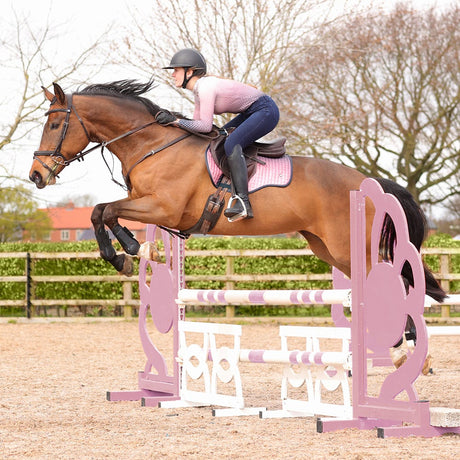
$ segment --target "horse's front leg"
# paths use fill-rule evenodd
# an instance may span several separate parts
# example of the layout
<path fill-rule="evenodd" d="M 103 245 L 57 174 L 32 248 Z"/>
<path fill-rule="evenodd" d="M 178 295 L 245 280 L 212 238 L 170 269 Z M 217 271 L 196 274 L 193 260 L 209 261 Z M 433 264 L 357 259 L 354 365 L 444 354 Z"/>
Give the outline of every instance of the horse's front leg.
<path fill-rule="evenodd" d="M 96 240 L 97 240 L 101 256 L 105 260 L 112 264 L 117 271 L 128 276 L 132 275 L 133 271 L 133 264 L 130 258 L 123 254 L 117 254 L 112 244 L 107 231 L 105 229 L 103 218 L 103 214 L 108 203 L 103 203 L 95 206 L 91 215 L 91 219 L 94 229 Z"/>
<path fill-rule="evenodd" d="M 135 239 L 133 235 L 127 228 L 120 225 L 118 219 L 121 218 L 140 222 L 160 224 L 168 226 L 171 216 L 165 212 L 162 206 L 157 203 L 149 196 L 145 196 L 134 200 L 125 199 L 110 203 L 104 207 L 102 215 L 102 223 L 109 227 L 127 254 L 133 255 L 137 255 L 157 262 L 161 259 L 155 244 L 151 242 L 147 242 L 142 245 Z"/>
<path fill-rule="evenodd" d="M 140 245 L 128 228 L 121 226 L 118 221 L 117 205 L 130 201 L 127 199 L 101 205 L 99 212 L 103 211 L 96 217 L 100 219 L 102 226 L 107 225 L 119 242 L 126 253 L 132 255 L 137 255 L 140 247 Z"/>

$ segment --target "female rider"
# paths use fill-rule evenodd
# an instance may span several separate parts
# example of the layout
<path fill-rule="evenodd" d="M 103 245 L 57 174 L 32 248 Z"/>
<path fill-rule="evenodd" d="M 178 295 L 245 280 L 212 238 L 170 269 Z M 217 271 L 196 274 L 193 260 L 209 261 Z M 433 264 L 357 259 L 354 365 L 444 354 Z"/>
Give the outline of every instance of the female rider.
<path fill-rule="evenodd" d="M 273 130 L 279 121 L 279 111 L 275 102 L 267 95 L 252 86 L 239 82 L 214 76 L 206 76 L 207 68 L 205 59 L 197 50 L 188 48 L 179 51 L 173 56 L 169 65 L 163 69 L 174 69 L 172 74 L 176 86 L 192 91 L 194 95 L 195 106 L 193 120 L 178 119 L 170 113 L 165 111 L 161 112 L 157 115 L 157 121 L 161 124 L 174 124 L 196 132 L 208 133 L 212 130 L 214 114 L 232 113 L 239 114 L 228 123 L 223 128 L 235 128 L 228 136 L 225 141 L 224 148 L 228 161 L 234 193 L 224 214 L 231 221 L 254 217 L 248 195 L 248 180 L 246 164 L 243 153 L 244 148 Z"/>

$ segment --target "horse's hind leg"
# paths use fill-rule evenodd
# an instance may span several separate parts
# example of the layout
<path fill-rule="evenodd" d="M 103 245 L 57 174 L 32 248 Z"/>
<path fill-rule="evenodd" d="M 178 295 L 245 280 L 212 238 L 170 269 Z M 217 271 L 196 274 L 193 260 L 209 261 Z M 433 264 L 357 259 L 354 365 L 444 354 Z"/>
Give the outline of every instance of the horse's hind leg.
<path fill-rule="evenodd" d="M 112 264 L 117 271 L 128 276 L 132 275 L 133 271 L 133 265 L 131 259 L 124 254 L 120 254 L 118 255 L 113 247 L 107 231 L 106 232 L 102 217 L 104 210 L 108 203 L 96 205 L 92 212 L 91 219 L 94 229 L 95 235 L 100 251 L 101 257 L 105 260 Z"/>
<path fill-rule="evenodd" d="M 347 276 L 349 277 L 351 274 L 351 267 L 349 261 L 347 263 L 339 260 L 331 254 L 328 248 L 321 238 L 309 232 L 305 231 L 298 232 L 308 241 L 310 248 L 316 256 L 325 262 L 335 267 Z"/>

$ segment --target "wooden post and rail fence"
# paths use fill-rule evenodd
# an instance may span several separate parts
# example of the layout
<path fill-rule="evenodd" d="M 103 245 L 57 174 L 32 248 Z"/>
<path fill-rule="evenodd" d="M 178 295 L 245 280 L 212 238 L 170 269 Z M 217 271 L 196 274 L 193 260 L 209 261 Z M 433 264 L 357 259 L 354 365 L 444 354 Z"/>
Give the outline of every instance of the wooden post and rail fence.
<path fill-rule="evenodd" d="M 0 259 L 10 258 L 25 259 L 25 274 L 17 276 L 0 276 L 0 291 L 2 283 L 25 283 L 25 299 L 15 300 L 0 299 L 0 307 L 15 307 L 24 308 L 27 317 L 31 318 L 39 307 L 56 307 L 65 309 L 70 306 L 77 306 L 84 309 L 89 306 L 108 307 L 123 307 L 124 317 L 132 318 L 132 309 L 139 307 L 140 301 L 133 297 L 132 283 L 138 283 L 138 276 L 129 277 L 118 275 L 52 275 L 40 276 L 34 275 L 33 267 L 35 262 L 40 259 L 100 259 L 99 252 L 61 252 L 57 253 L 35 252 L 0 253 Z M 226 272 L 222 275 L 209 274 L 201 275 L 186 274 L 185 281 L 217 281 L 225 283 L 226 289 L 235 289 L 235 283 L 246 281 L 254 282 L 281 281 L 333 281 L 331 272 L 320 274 L 245 274 L 235 273 L 234 266 L 235 257 L 261 257 L 274 256 L 278 257 L 295 256 L 313 256 L 311 249 L 248 250 L 229 250 L 187 250 L 186 257 L 206 257 L 215 256 L 225 258 Z M 122 283 L 123 289 L 123 297 L 118 299 L 40 299 L 35 296 L 35 287 L 42 282 L 64 283 L 69 282 L 99 282 Z M 423 255 L 437 256 L 439 260 L 439 271 L 434 274 L 443 288 L 450 293 L 451 282 L 460 280 L 460 273 L 450 273 L 450 260 L 453 255 L 460 255 L 460 248 L 426 248 L 421 251 Z M 450 315 L 450 305 L 446 304 L 441 306 L 441 317 L 447 319 Z M 231 317 L 235 315 L 235 306 L 229 305 L 226 309 L 226 316 Z"/>

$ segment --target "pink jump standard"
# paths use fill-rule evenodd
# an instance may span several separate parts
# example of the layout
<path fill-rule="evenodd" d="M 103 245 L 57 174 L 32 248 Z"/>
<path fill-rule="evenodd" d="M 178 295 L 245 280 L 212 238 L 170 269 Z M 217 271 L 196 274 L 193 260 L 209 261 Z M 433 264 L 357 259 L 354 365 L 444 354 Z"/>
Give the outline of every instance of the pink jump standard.
<path fill-rule="evenodd" d="M 170 335 L 172 340 L 173 356 L 177 358 L 179 351 L 179 339 L 178 324 L 180 320 L 184 320 L 184 308 L 178 308 L 176 303 L 177 293 L 184 287 L 183 270 L 183 259 L 184 243 L 182 239 L 176 238 L 171 239 L 168 233 L 162 229 L 162 235 L 165 251 L 165 263 L 158 263 L 142 258 L 139 267 L 139 289 L 141 303 L 139 313 L 139 330 L 142 346 L 147 359 L 144 370 L 139 372 L 138 377 L 139 390 L 130 391 L 107 392 L 107 400 L 112 401 L 134 401 L 141 400 L 143 406 L 156 407 L 162 401 L 172 401 L 180 399 L 180 366 L 176 359 L 173 363 L 172 369 L 168 369 L 166 359 L 153 343 L 147 329 L 148 314 L 149 311 L 155 326 L 160 333 Z M 147 232 L 147 241 L 153 241 L 156 227 L 149 225 Z M 151 280 L 148 284 L 147 275 L 151 271 Z"/>
<path fill-rule="evenodd" d="M 413 435 L 428 437 L 438 436 L 447 433 L 460 433 L 458 421 L 460 410 L 444 408 L 430 409 L 429 401 L 419 401 L 413 383 L 420 376 L 428 350 L 428 337 L 424 316 L 424 271 L 420 255 L 409 239 L 406 219 L 399 202 L 390 195 L 385 194 L 377 182 L 367 179 L 362 182 L 361 190 L 351 192 L 351 209 L 352 313 L 353 416 L 352 420 L 318 419 L 317 430 L 323 432 L 347 428 L 376 429 L 380 438 L 393 436 L 404 437 Z M 367 371 L 366 360 L 368 349 L 377 346 L 391 347 L 396 336 L 400 337 L 406 323 L 407 316 L 411 317 L 416 327 L 417 339 L 414 351 L 403 365 L 387 376 L 377 397 L 370 397 L 367 392 Z M 379 236 L 386 213 L 390 216 L 396 229 L 397 236 L 392 263 L 379 259 Z M 371 255 L 372 265 L 370 272 L 366 273 L 365 217 L 366 198 L 371 200 L 376 210 L 372 227 Z M 406 289 L 401 276 L 402 265 L 409 263 L 413 274 L 413 286 Z M 408 397 L 407 401 L 395 400 L 404 390 Z M 446 426 L 444 419 L 454 421 L 457 426 Z M 431 425 L 430 414 L 436 423 L 443 426 Z"/>

